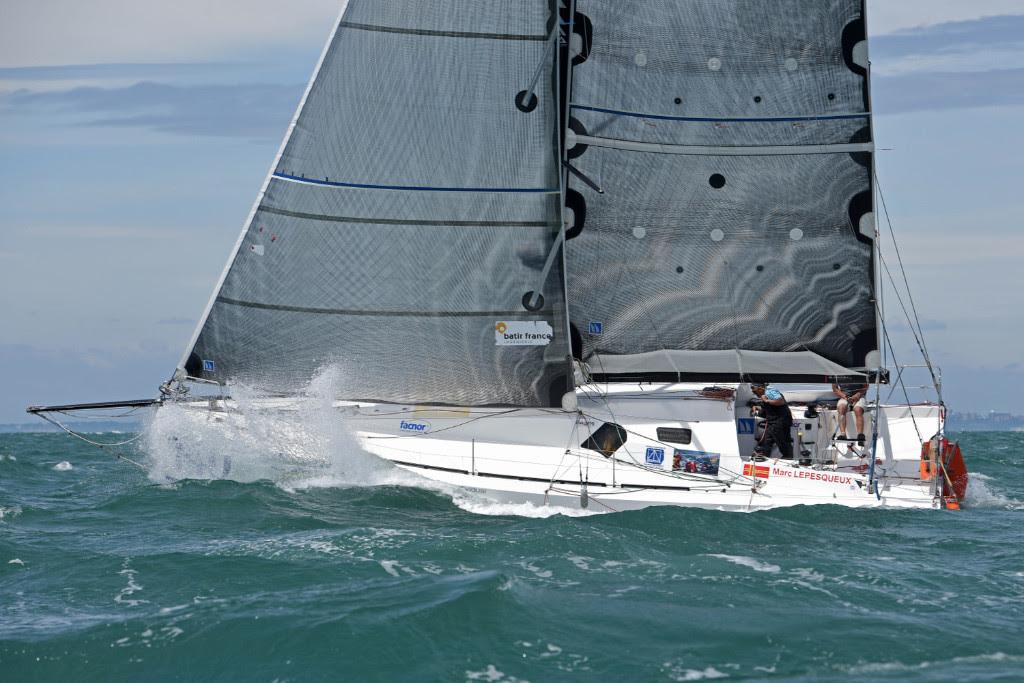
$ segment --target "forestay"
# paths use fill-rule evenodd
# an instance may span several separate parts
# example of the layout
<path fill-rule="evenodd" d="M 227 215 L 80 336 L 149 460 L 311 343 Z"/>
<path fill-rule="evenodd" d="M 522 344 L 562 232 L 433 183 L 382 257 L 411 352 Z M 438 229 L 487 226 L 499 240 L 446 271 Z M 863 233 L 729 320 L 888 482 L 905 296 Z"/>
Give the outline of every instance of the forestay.
<path fill-rule="evenodd" d="M 187 357 L 188 374 L 220 381 L 235 380 L 284 394 L 299 389 L 322 365 L 337 364 L 343 369 L 346 397 L 410 403 L 556 405 L 567 388 L 569 350 L 561 259 L 554 259 L 547 280 L 539 281 L 560 226 L 557 117 L 557 65 L 551 37 L 555 24 L 553 5 L 546 0 L 452 0 L 445 2 L 351 0 L 330 42 L 288 138 Z M 538 73 L 535 98 L 517 98 Z"/>
<path fill-rule="evenodd" d="M 877 344 L 873 267 L 872 160 L 863 5 L 861 0 L 657 0 L 640 3 L 599 0 L 576 0 L 577 22 L 592 39 L 573 72 L 569 148 L 573 166 L 604 193 L 600 194 L 576 176 L 570 176 L 566 200 L 573 225 L 567 249 L 570 320 L 582 336 L 582 355 L 637 354 L 659 350 L 709 350 L 812 351 L 843 367 L 864 367 Z"/>

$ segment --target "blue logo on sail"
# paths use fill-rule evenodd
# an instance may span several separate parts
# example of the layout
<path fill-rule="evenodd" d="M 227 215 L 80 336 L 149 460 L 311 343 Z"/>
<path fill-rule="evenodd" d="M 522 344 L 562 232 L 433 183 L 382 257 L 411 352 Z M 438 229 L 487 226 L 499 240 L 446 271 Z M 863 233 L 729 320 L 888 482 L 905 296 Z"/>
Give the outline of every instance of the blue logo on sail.
<path fill-rule="evenodd" d="M 737 421 L 737 434 L 746 434 L 753 435 L 755 432 L 755 420 L 752 418 L 739 418 Z"/>
<path fill-rule="evenodd" d="M 204 359 L 202 362 L 203 370 L 207 372 L 214 372 L 216 369 L 215 362 L 212 360 L 208 360 Z"/>
<path fill-rule="evenodd" d="M 665 449 L 661 448 L 647 447 L 645 455 L 645 460 L 646 464 L 660 466 L 664 463 Z"/>
<path fill-rule="evenodd" d="M 599 335 L 603 334 L 603 322 L 593 321 L 589 323 L 589 334 L 594 335 Z"/>

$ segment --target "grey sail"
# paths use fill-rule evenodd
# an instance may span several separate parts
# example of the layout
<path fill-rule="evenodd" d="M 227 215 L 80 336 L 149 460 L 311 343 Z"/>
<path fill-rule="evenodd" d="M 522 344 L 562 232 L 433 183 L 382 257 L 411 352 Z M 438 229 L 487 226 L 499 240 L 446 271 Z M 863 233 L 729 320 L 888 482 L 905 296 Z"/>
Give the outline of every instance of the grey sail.
<path fill-rule="evenodd" d="M 576 30 L 583 38 L 572 77 L 569 156 L 582 177 L 570 175 L 566 196 L 572 222 L 567 249 L 570 320 L 581 335 L 583 358 L 668 350 L 811 351 L 845 367 L 865 367 L 868 353 L 878 348 L 874 299 L 872 152 L 863 0 L 654 0 L 642 3 L 577 0 Z"/>
<path fill-rule="evenodd" d="M 283 393 L 299 390 L 319 368 L 332 364 L 342 368 L 346 397 L 405 403 L 541 406 L 557 404 L 568 385 L 569 342 L 561 258 L 543 275 L 560 228 L 560 199 L 556 52 L 549 39 L 556 22 L 553 4 L 547 1 L 451 0 L 445 2 L 350 0 L 338 24 L 284 146 L 184 363 L 190 375 L 220 381 L 232 380 Z M 526 329 L 551 332 L 504 344 L 502 329 L 512 338 Z M 534 96 L 518 96 L 538 75 Z"/>

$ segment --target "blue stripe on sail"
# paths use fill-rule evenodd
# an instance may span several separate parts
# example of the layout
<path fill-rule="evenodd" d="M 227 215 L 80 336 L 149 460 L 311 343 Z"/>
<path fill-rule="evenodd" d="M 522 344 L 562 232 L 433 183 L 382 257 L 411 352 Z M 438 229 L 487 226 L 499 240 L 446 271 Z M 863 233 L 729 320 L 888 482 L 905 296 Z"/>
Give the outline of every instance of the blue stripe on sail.
<path fill-rule="evenodd" d="M 748 118 L 684 117 L 630 112 L 573 104 L 572 109 L 596 112 L 628 117 L 688 122 L 756 123 L 821 121 L 865 119 L 869 117 L 869 113 L 811 116 Z"/>
<path fill-rule="evenodd" d="M 413 191 L 451 192 L 498 193 L 559 193 L 559 188 L 463 188 L 419 186 L 398 186 L 330 181 L 275 172 L 272 177 L 316 185 L 362 189 L 371 189 Z"/>

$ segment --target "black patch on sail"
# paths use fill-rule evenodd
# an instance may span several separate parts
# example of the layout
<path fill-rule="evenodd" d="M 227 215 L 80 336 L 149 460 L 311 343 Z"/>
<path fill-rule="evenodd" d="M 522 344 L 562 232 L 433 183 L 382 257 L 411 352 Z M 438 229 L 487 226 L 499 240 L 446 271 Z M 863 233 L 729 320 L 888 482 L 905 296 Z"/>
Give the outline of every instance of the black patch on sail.
<path fill-rule="evenodd" d="M 586 136 L 589 134 L 583 124 L 573 117 L 570 117 L 569 124 L 569 128 L 578 136 Z M 587 151 L 588 147 L 587 145 L 579 143 L 567 150 L 567 155 L 568 159 L 575 159 L 579 157 Z"/>
<path fill-rule="evenodd" d="M 527 91 L 522 89 L 515 97 L 515 105 L 520 112 L 529 113 L 536 109 L 539 102 L 539 99 L 536 92 L 529 93 L 529 99 L 527 99 Z"/>
<path fill-rule="evenodd" d="M 189 355 L 189 357 L 184 368 L 187 374 L 192 377 L 202 377 L 203 368 L 202 359 L 194 352 Z"/>
<path fill-rule="evenodd" d="M 849 144 L 866 144 L 871 142 L 871 132 L 870 127 L 864 126 L 854 133 L 849 140 Z M 871 168 L 871 152 L 851 152 L 850 156 L 853 161 L 864 168 Z"/>
<path fill-rule="evenodd" d="M 849 69 L 862 77 L 862 96 L 864 111 L 868 111 L 870 98 L 867 75 L 867 69 L 854 62 L 854 49 L 857 44 L 866 41 L 867 37 L 865 24 L 863 16 L 847 24 L 842 33 L 842 49 L 844 62 Z"/>
<path fill-rule="evenodd" d="M 548 397 L 550 406 L 560 406 L 563 396 L 571 390 L 569 379 L 567 374 L 556 374 L 550 381 L 548 388 Z"/>
<path fill-rule="evenodd" d="M 582 360 L 583 356 L 583 343 L 582 336 L 578 328 L 574 323 L 570 323 L 570 335 L 571 353 L 574 359 Z"/>
<path fill-rule="evenodd" d="M 586 202 L 583 196 L 577 191 L 573 189 L 567 189 L 565 195 L 566 195 L 565 204 L 567 208 L 573 210 L 574 220 L 572 225 L 567 228 L 566 236 L 566 240 L 574 239 L 580 235 L 584 228 L 587 212 Z"/>
<path fill-rule="evenodd" d="M 866 367 L 867 354 L 877 350 L 878 342 L 878 334 L 875 326 L 858 333 L 854 339 L 852 347 L 853 361 L 851 364 L 854 367 Z"/>
<path fill-rule="evenodd" d="M 864 215 L 873 211 L 873 203 L 871 191 L 864 191 L 856 195 L 851 199 L 848 210 L 852 228 L 854 234 L 859 241 L 869 245 L 873 245 L 873 240 L 869 237 L 862 234 L 860 230 L 860 224 L 861 220 Z"/>
<path fill-rule="evenodd" d="M 527 310 L 533 312 L 539 311 L 543 309 L 545 301 L 543 294 L 537 293 L 536 296 L 536 302 L 534 303 L 535 292 L 531 290 L 531 291 L 525 293 L 522 298 L 522 306 Z"/>
<path fill-rule="evenodd" d="M 583 14 L 577 11 L 572 26 L 572 33 L 580 35 L 581 39 L 581 49 L 580 53 L 572 58 L 572 65 L 577 66 L 585 62 L 589 57 L 593 41 L 593 24 L 590 18 Z M 569 22 L 569 9 L 564 7 L 560 11 L 563 21 Z M 570 36 L 569 45 L 572 42 Z"/>

